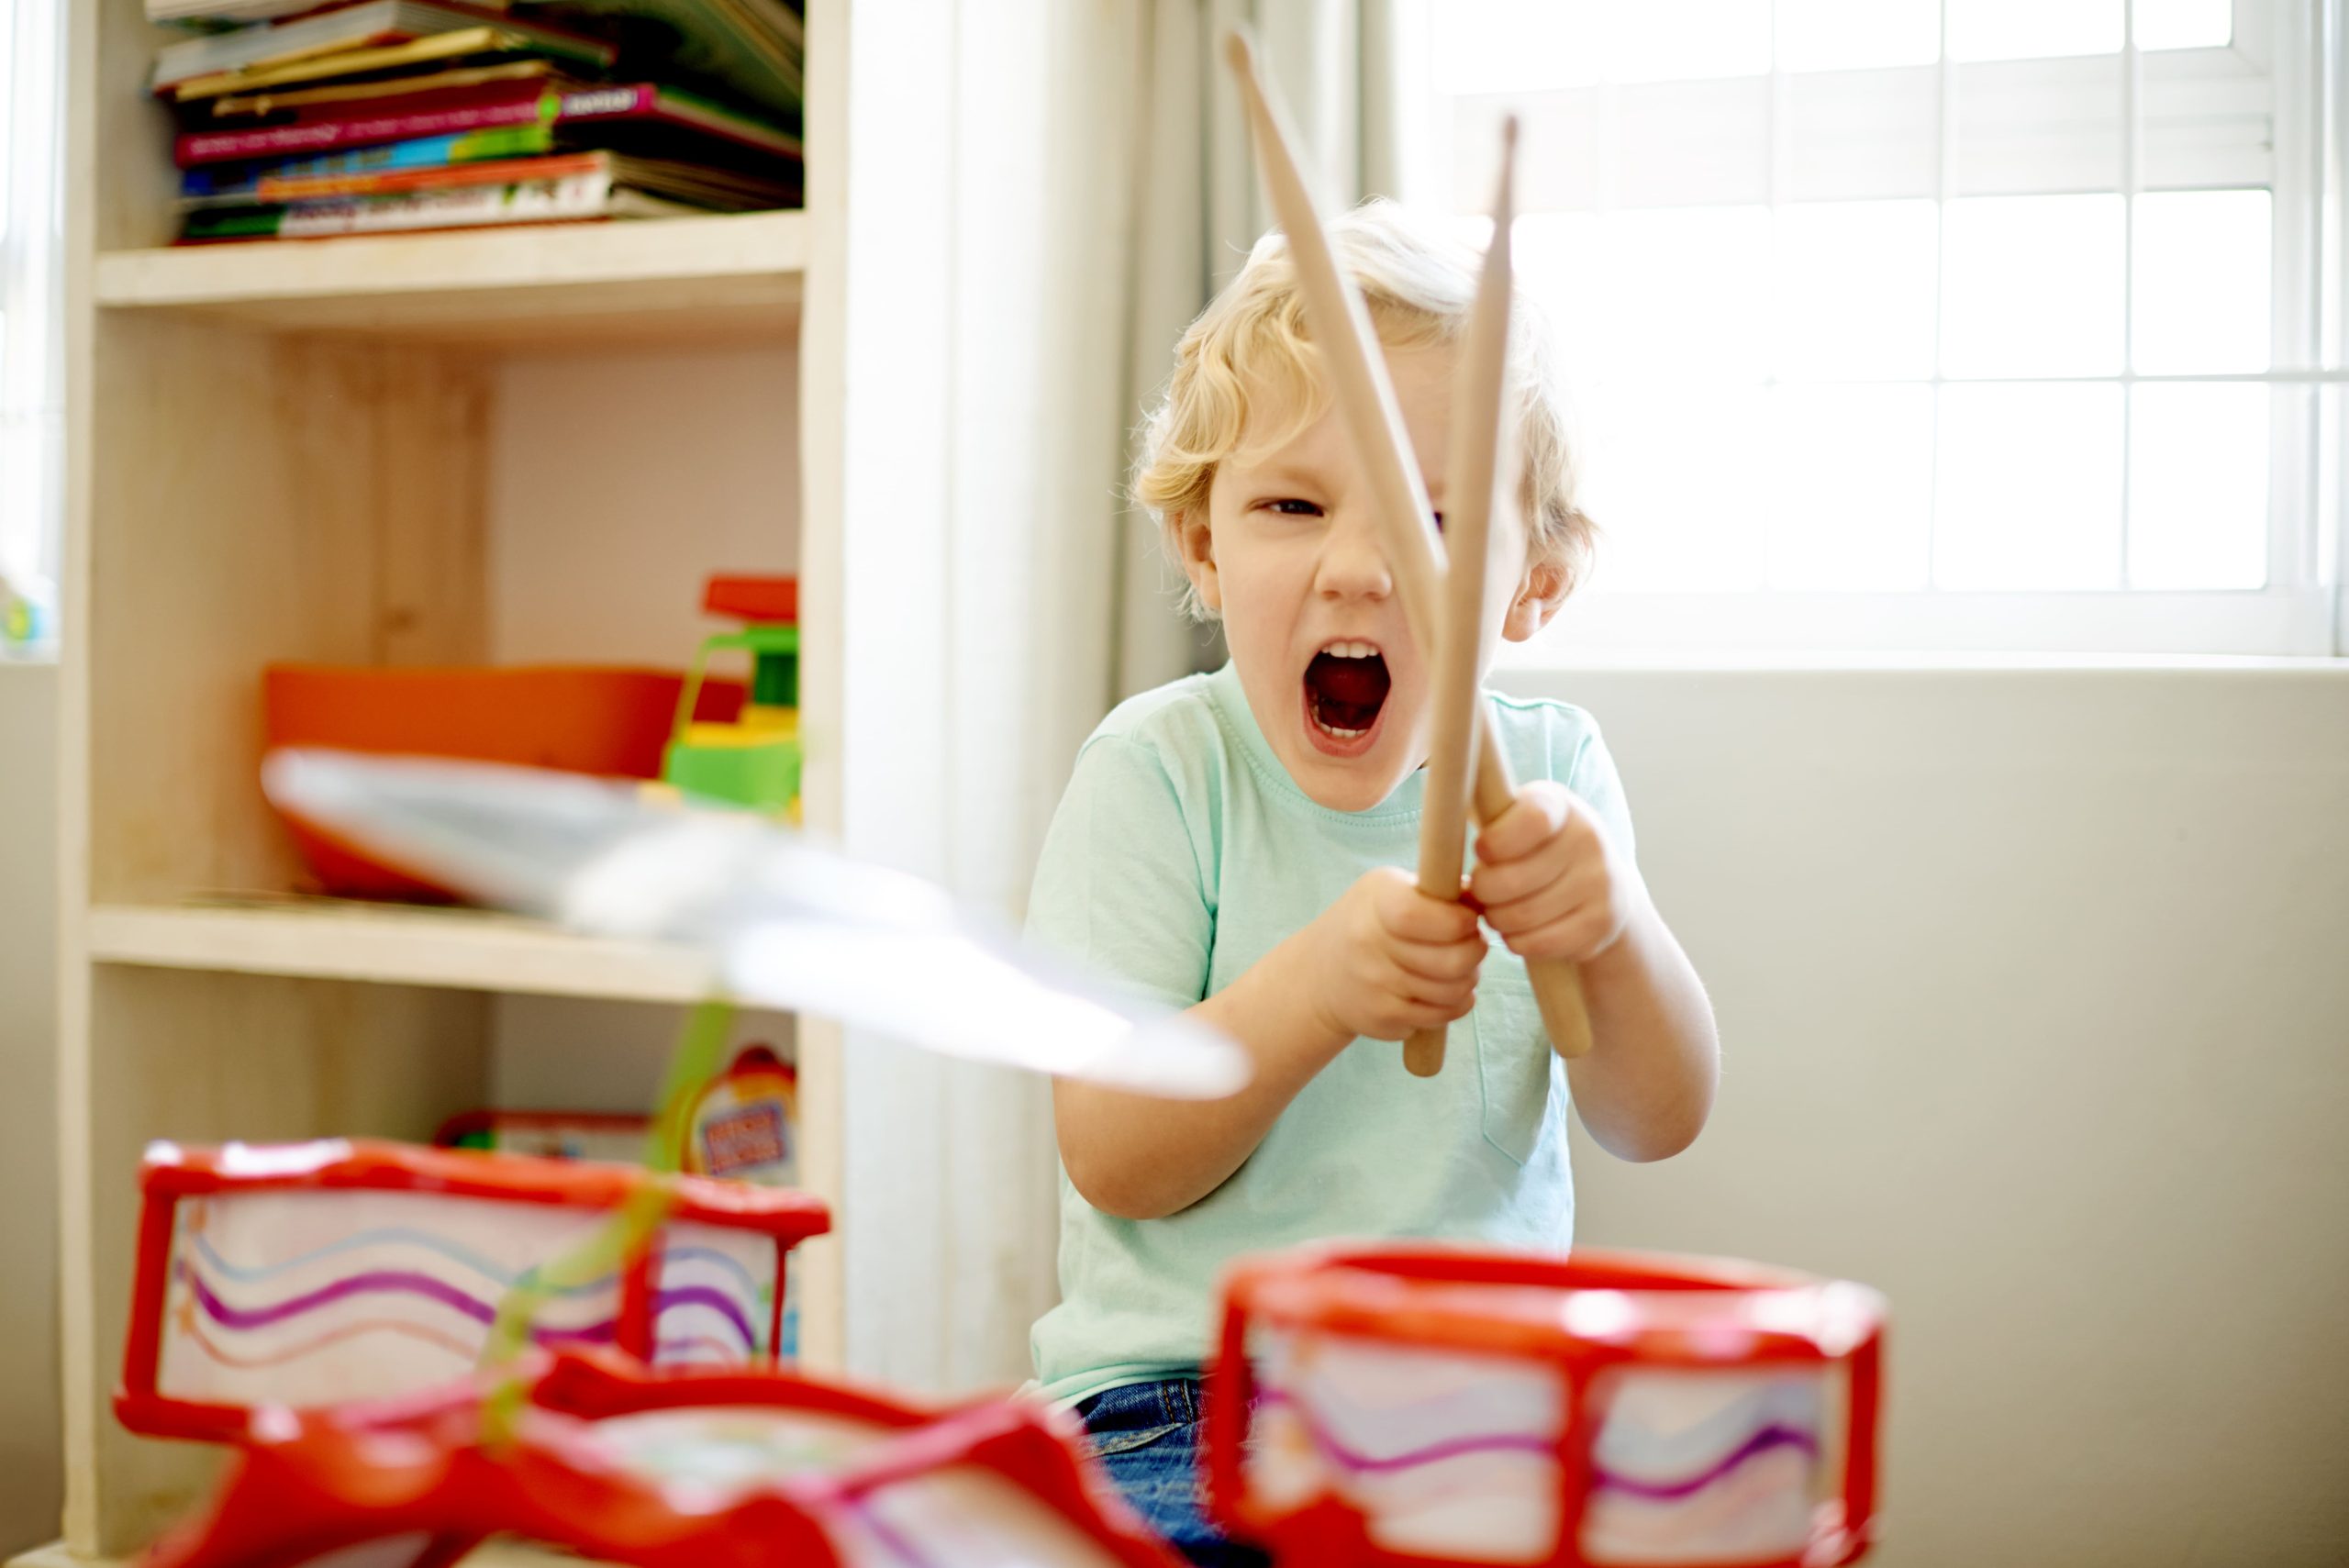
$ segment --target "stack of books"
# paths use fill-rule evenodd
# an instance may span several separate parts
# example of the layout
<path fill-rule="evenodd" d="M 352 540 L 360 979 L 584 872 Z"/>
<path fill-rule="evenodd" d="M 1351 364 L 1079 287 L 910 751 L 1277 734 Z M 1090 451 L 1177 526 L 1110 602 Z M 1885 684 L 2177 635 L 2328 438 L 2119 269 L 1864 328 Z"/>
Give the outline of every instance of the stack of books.
<path fill-rule="evenodd" d="M 175 112 L 183 244 L 740 211 L 799 206 L 803 37 L 796 0 L 145 0 L 150 19 L 206 28 L 159 50 L 150 87 Z"/>

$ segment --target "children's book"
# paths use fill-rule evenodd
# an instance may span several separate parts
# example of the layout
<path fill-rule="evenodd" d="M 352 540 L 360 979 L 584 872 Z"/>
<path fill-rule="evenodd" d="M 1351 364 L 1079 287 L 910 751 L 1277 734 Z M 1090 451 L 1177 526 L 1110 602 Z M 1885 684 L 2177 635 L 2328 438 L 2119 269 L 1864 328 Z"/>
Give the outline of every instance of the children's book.
<path fill-rule="evenodd" d="M 429 190 L 540 183 L 573 175 L 607 173 L 630 188 L 717 210 L 783 206 L 798 199 L 797 186 L 690 166 L 629 159 L 605 151 L 583 151 L 417 167 L 259 178 L 239 191 L 182 201 L 182 208 L 190 212 L 264 206 L 291 206 L 345 197 L 380 197 Z"/>
<path fill-rule="evenodd" d="M 518 0 L 516 15 L 538 15 L 564 26 L 610 38 L 623 50 L 623 70 L 689 78 L 720 94 L 797 119 L 804 86 L 804 28 L 798 5 L 782 0 Z"/>
<path fill-rule="evenodd" d="M 649 187 L 661 183 L 660 172 L 611 153 L 578 155 L 594 161 L 592 168 L 554 177 L 477 187 L 417 191 L 396 195 L 190 213 L 182 239 L 190 243 L 274 238 L 294 239 L 599 219 L 691 216 L 707 208 L 654 194 Z"/>
<path fill-rule="evenodd" d="M 145 13 L 150 23 L 191 25 L 217 29 L 274 20 L 320 9 L 332 0 L 144 0 Z M 509 0 L 467 0 L 468 4 L 484 10 L 505 11 Z"/>
<path fill-rule="evenodd" d="M 356 82 L 336 81 L 318 85 L 250 93 L 227 94 L 191 104 L 182 113 L 216 121 L 290 117 L 295 112 L 375 100 L 432 100 L 443 95 L 518 81 L 564 83 L 551 61 L 521 59 L 486 65 L 428 70 L 409 75 L 374 78 Z"/>
<path fill-rule="evenodd" d="M 264 67 L 234 70 L 191 78 L 157 90 L 185 113 L 187 106 L 218 95 L 333 80 L 347 81 L 404 73 L 417 67 L 451 62 L 479 64 L 528 53 L 533 45 L 523 36 L 500 28 L 486 26 L 435 35 L 382 48 L 343 51 Z"/>
<path fill-rule="evenodd" d="M 173 156 L 183 169 L 211 162 L 285 157 L 534 122 L 555 127 L 559 138 L 573 134 L 640 154 L 679 157 L 698 150 L 718 156 L 729 146 L 775 163 L 796 161 L 801 153 L 797 139 L 770 125 L 667 87 L 651 83 L 561 89 L 527 82 L 496 84 L 426 104 L 370 100 L 306 112 L 290 124 L 239 130 L 188 132 L 177 139 Z"/>
<path fill-rule="evenodd" d="M 370 52 L 429 38 L 492 27 L 543 56 L 599 71 L 614 62 L 618 52 L 610 43 L 534 20 L 524 20 L 450 0 L 363 0 L 307 16 L 186 39 L 158 50 L 150 83 L 159 94 L 200 79 L 326 61 L 328 74 L 340 74 L 349 61 L 329 59 Z"/>
<path fill-rule="evenodd" d="M 184 209 L 284 203 L 406 187 L 372 183 L 401 175 L 431 174 L 474 163 L 502 164 L 553 150 L 553 129 L 542 124 L 529 124 L 419 139 L 321 156 L 260 164 L 210 164 L 184 171 L 180 206 Z M 485 183 L 477 179 L 449 183 Z"/>

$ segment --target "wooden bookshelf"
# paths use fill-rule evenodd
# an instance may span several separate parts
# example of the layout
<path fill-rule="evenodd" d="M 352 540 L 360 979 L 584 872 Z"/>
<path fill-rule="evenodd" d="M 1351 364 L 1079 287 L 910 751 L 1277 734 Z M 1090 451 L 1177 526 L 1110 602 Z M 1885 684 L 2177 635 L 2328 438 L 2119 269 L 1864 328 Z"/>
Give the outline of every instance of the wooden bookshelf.
<path fill-rule="evenodd" d="M 166 314 L 274 332 L 303 331 L 482 347 L 544 344 L 551 335 L 595 344 L 721 338 L 735 340 L 788 340 L 796 331 L 809 239 L 806 213 L 776 212 L 641 222 L 551 226 L 321 241 L 128 249 L 102 252 L 95 261 L 95 303 L 107 311 Z"/>
<path fill-rule="evenodd" d="M 615 1000 L 692 1004 L 716 993 L 718 976 L 709 956 L 681 948 L 584 937 L 534 921 L 475 911 L 417 909 L 320 900 L 275 906 L 239 905 L 174 906 L 99 906 L 91 909 L 86 930 L 93 962 L 175 969 Z"/>
<path fill-rule="evenodd" d="M 703 634 L 696 584 L 709 573 L 797 570 L 805 585 L 801 706 L 812 735 L 844 732 L 842 496 L 847 3 L 808 3 L 807 211 L 309 241 L 173 248 L 168 124 L 141 87 L 157 43 L 139 0 L 89 0 L 68 6 L 65 645 L 60 671 L 60 1253 L 66 1494 L 61 1541 L 19 1561 L 47 1568 L 124 1561 L 206 1496 L 220 1453 L 128 1435 L 111 1416 L 127 1320 L 139 1154 L 148 1142 L 373 1136 L 424 1140 L 450 1114 L 487 1106 L 518 1016 L 559 1006 L 634 1029 L 643 1004 L 691 1004 L 714 986 L 708 957 L 654 944 L 601 940 L 483 913 L 297 901 L 306 873 L 259 791 L 261 672 L 273 662 L 397 666 L 550 661 L 684 665 Z M 796 1022 L 803 1184 L 838 1203 L 844 1122 L 839 1029 L 807 1018 Z M 832 1369 L 843 1360 L 845 1249 L 829 1239 L 807 1249 L 801 1316 L 802 1359 Z M 663 506 L 664 464 L 714 465 L 754 475 L 715 522 L 709 499 Z M 808 760 L 808 826 L 842 838 L 838 748 Z M 573 1560 L 505 1546 L 473 1559 L 493 1568 L 536 1568 Z M 562 392 L 560 422 L 519 417 Z M 219 888 L 285 896 L 221 902 Z"/>

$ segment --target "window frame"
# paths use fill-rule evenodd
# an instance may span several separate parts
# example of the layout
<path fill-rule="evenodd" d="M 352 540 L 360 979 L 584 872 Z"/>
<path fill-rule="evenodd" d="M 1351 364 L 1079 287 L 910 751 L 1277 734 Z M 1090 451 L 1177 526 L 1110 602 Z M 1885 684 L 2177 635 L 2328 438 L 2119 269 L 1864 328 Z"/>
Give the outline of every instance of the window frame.
<path fill-rule="evenodd" d="M 2140 375 L 2126 327 L 2120 374 L 2074 379 L 2120 386 L 2125 423 L 2136 384 L 2244 381 L 2271 386 L 2266 585 L 2256 590 L 1993 592 L 1950 588 L 1820 592 L 1769 588 L 1642 592 L 1597 586 L 1571 601 L 1552 631 L 1508 658 L 1516 665 L 1569 663 L 1581 652 L 1662 651 L 2081 653 L 2297 656 L 2349 654 L 2349 506 L 2341 473 L 2349 428 L 2342 167 L 2349 55 L 2342 0 L 2232 0 L 2232 39 L 2223 48 L 2138 51 L 2133 6 L 2121 0 L 2127 26 L 2117 61 L 2124 301 L 2133 285 L 2134 196 L 2144 192 L 2266 185 L 2273 194 L 2271 370 L 2258 374 Z M 1693 83 L 1613 84 L 1447 96 L 1435 83 L 1436 161 L 1464 209 L 1481 201 L 1500 116 L 1515 111 L 1526 128 L 1519 179 L 1520 213 L 1668 205 L 1620 199 L 1616 118 L 1626 95 L 1669 95 L 1677 115 L 1751 116 L 1757 90 L 1767 98 L 1766 183 L 1755 191 L 1753 153 L 1717 138 L 1668 173 L 1683 193 L 1717 182 L 1711 205 L 1791 205 L 1798 201 L 2054 194 L 2082 190 L 2056 161 L 2031 156 L 2033 124 L 2078 123 L 2112 98 L 2115 55 L 1957 63 L 1944 52 L 1935 64 L 1831 72 L 1718 78 Z M 1914 145 L 1845 177 L 1863 188 L 1824 195 L 1792 188 L 1793 83 L 1831 76 L 1846 100 L 1933 86 L 1932 188 L 1917 189 Z M 2023 148 L 1961 172 L 1960 105 L 2006 105 Z M 1575 118 L 1598 132 L 1597 169 L 1542 168 L 1539 148 L 1560 143 Z M 1945 376 L 1884 378 L 1883 385 L 1939 387 L 1971 381 L 2036 382 L 2043 378 Z M 2154 180 L 2146 180 L 2148 128 L 2161 139 Z M 1816 384 L 1776 376 L 1738 387 Z M 2129 462 L 2117 478 L 2126 518 Z M 1742 167 L 1708 169 L 1708 155 Z"/>
<path fill-rule="evenodd" d="M 10 45 L 0 60 L 0 577 L 29 576 L 52 597 L 44 607 L 53 617 L 62 576 L 63 329 L 61 259 L 63 33 L 67 0 L 0 0 L 0 30 Z M 50 661 L 56 653 L 54 620 L 30 646 L 0 641 L 0 659 Z"/>

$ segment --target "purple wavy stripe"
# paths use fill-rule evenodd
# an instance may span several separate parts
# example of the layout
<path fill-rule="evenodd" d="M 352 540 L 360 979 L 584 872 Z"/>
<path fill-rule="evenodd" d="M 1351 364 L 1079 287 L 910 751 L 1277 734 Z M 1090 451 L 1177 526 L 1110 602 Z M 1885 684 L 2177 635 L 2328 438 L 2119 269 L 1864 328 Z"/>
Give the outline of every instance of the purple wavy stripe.
<path fill-rule="evenodd" d="M 714 1287 L 693 1285 L 657 1291 L 654 1299 L 655 1318 L 675 1308 L 695 1306 L 707 1307 L 723 1317 L 741 1339 L 746 1348 L 755 1349 L 758 1342 L 757 1332 L 734 1297 Z"/>
<path fill-rule="evenodd" d="M 1284 1391 L 1267 1389 L 1259 1402 L 1264 1407 L 1286 1406 L 1295 1411 L 1318 1447 L 1343 1469 L 1362 1474 L 1413 1469 L 1470 1453 L 1516 1451 L 1547 1455 L 1555 1451 L 1554 1440 L 1531 1434 L 1503 1433 L 1465 1436 L 1391 1456 L 1366 1455 L 1346 1446 Z M 1650 1500 L 1673 1501 L 1699 1492 L 1761 1454 L 1781 1447 L 1794 1447 L 1816 1458 L 1818 1439 L 1808 1430 L 1775 1423 L 1757 1429 L 1746 1441 L 1714 1464 L 1690 1477 L 1672 1482 L 1648 1482 L 1594 1466 L 1594 1488 L 1619 1492 Z"/>
<path fill-rule="evenodd" d="M 885 1548 L 896 1555 L 907 1568 L 935 1568 L 933 1562 L 900 1530 L 880 1517 L 869 1497 L 859 1496 L 843 1500 L 847 1510 L 863 1524 Z"/>
<path fill-rule="evenodd" d="M 1820 1448 L 1815 1435 L 1809 1430 L 1775 1423 L 1757 1429 L 1747 1440 L 1708 1469 L 1681 1481 L 1658 1483 L 1643 1481 L 1600 1469 L 1595 1473 L 1598 1488 L 1615 1491 L 1652 1501 L 1674 1501 L 1687 1497 L 1720 1481 L 1750 1461 L 1780 1448 L 1794 1448 L 1815 1460 Z"/>
<path fill-rule="evenodd" d="M 375 1271 L 353 1274 L 284 1301 L 256 1307 L 238 1307 L 220 1299 L 198 1273 L 183 1264 L 175 1271 L 190 1286 L 206 1315 L 225 1327 L 240 1330 L 266 1327 L 362 1294 L 405 1292 L 436 1301 L 487 1327 L 495 1320 L 495 1307 L 432 1275 L 405 1271 Z M 704 1306 L 717 1309 L 749 1346 L 756 1345 L 755 1332 L 738 1305 L 721 1292 L 707 1286 L 691 1286 L 655 1293 L 655 1317 L 679 1307 Z M 611 1342 L 616 1335 L 617 1318 L 607 1318 L 574 1329 L 535 1329 L 532 1336 L 539 1343 Z"/>

